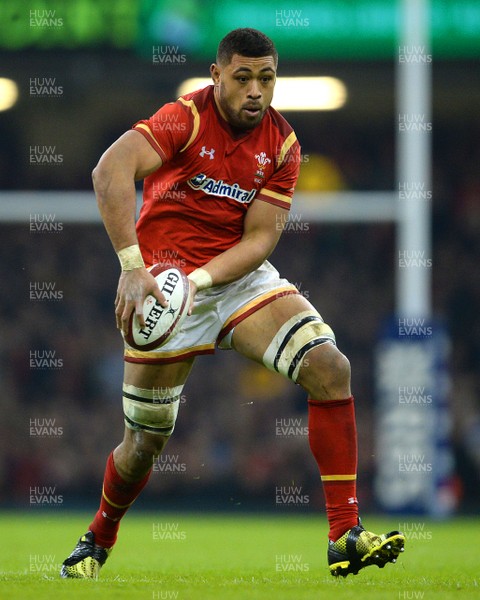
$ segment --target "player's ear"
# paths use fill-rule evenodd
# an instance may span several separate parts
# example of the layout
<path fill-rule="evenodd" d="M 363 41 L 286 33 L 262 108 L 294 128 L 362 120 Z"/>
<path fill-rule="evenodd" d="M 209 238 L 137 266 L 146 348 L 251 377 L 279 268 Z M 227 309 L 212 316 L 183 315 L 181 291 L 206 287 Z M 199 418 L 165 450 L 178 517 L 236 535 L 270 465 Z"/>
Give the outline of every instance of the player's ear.
<path fill-rule="evenodd" d="M 216 63 L 212 63 L 210 67 L 210 73 L 213 81 L 215 85 L 219 84 L 220 76 L 220 69 L 218 65 Z"/>

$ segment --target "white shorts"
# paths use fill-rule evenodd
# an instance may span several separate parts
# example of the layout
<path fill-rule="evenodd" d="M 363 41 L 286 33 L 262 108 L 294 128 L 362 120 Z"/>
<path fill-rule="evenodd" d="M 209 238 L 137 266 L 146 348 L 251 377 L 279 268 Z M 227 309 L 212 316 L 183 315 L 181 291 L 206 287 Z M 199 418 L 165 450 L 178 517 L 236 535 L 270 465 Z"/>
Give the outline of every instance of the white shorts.
<path fill-rule="evenodd" d="M 196 294 L 194 313 L 186 318 L 179 332 L 161 348 L 150 351 L 140 351 L 125 345 L 125 361 L 146 364 L 162 364 L 175 362 L 201 354 L 213 354 L 217 346 L 223 349 L 231 349 L 231 338 L 235 326 L 250 315 L 267 304 L 284 295 L 299 293 L 297 288 L 285 279 L 279 277 L 279 272 L 266 260 L 257 270 L 232 283 L 203 290 Z"/>

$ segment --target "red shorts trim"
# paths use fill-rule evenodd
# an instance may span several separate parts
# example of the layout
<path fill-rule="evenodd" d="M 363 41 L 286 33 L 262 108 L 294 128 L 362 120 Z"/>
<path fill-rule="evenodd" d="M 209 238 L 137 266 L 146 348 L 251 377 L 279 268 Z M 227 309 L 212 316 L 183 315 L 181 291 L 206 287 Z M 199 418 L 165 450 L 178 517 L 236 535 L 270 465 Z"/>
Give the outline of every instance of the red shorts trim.
<path fill-rule="evenodd" d="M 292 286 L 291 288 L 278 289 L 268 292 L 267 297 L 263 295 L 244 306 L 234 313 L 220 332 L 217 339 L 217 343 L 220 343 L 222 339 L 240 323 L 249 316 L 275 300 L 281 297 L 293 294 L 299 294 L 298 290 Z"/>
<path fill-rule="evenodd" d="M 141 356 L 139 355 L 144 354 L 139 351 L 134 351 L 138 356 L 133 356 L 127 355 L 128 349 L 125 350 L 124 361 L 129 363 L 144 364 L 169 364 L 182 361 L 199 355 L 214 354 L 216 349 L 213 346 L 208 348 L 204 348 L 179 350 L 180 351 L 174 353 L 170 352 L 167 356 L 151 356 L 152 352 L 149 353 L 145 352 L 145 354 L 149 354 L 150 356 Z"/>

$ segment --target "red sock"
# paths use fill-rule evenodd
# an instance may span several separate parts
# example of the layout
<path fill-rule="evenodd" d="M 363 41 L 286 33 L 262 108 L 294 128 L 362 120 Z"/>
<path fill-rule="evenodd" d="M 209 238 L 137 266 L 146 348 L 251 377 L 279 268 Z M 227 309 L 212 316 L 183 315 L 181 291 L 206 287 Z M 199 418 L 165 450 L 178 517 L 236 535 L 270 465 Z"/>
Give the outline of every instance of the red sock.
<path fill-rule="evenodd" d="M 151 471 L 139 482 L 131 483 L 125 482 L 118 473 L 115 467 L 112 452 L 109 456 L 107 460 L 100 506 L 89 528 L 95 535 L 95 543 L 105 548 L 109 548 L 113 546 L 117 538 L 117 534 L 120 524 L 120 520 L 145 486 L 149 478 Z"/>
<path fill-rule="evenodd" d="M 352 527 L 358 525 L 358 505 L 356 496 L 357 440 L 353 397 L 343 400 L 317 401 L 309 398 L 308 431 L 310 447 L 319 468 L 325 496 L 327 517 L 330 529 L 328 538 L 334 542 Z"/>

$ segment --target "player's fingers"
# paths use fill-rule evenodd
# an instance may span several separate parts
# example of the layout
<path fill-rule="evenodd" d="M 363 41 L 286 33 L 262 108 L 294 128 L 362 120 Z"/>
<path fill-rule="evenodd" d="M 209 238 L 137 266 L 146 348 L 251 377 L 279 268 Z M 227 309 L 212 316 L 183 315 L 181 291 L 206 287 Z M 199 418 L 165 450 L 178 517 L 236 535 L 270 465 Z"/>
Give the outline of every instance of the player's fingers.
<path fill-rule="evenodd" d="M 142 329 L 145 327 L 145 322 L 143 312 L 143 308 L 144 300 L 140 299 L 135 302 L 135 313 L 137 320 L 139 324 Z M 128 323 L 128 319 L 130 315 L 129 313 L 127 320 L 127 325 Z"/>
<path fill-rule="evenodd" d="M 163 308 L 168 308 L 169 304 L 165 297 L 162 293 L 157 285 L 152 291 L 150 295 L 154 296 L 157 301 Z"/>
<path fill-rule="evenodd" d="M 117 310 L 119 306 L 122 302 L 122 300 L 124 300 L 123 290 L 124 282 L 124 273 L 122 272 L 119 278 L 119 279 L 116 292 L 115 301 L 114 300 L 115 309 Z"/>
<path fill-rule="evenodd" d="M 134 309 L 133 303 L 125 303 L 123 307 L 123 311 L 120 315 L 119 320 L 120 325 L 119 327 L 125 335 L 128 333 L 129 323 L 130 317 Z"/>
<path fill-rule="evenodd" d="M 115 301 L 115 313 L 116 325 L 117 329 L 122 329 L 122 315 L 124 311 L 124 304 L 119 296 L 118 295 Z"/>
<path fill-rule="evenodd" d="M 122 317 L 125 307 L 126 299 L 123 290 L 123 272 L 120 277 L 118 285 L 114 304 L 115 308 L 115 313 L 116 325 L 117 329 L 122 330 Z"/>

